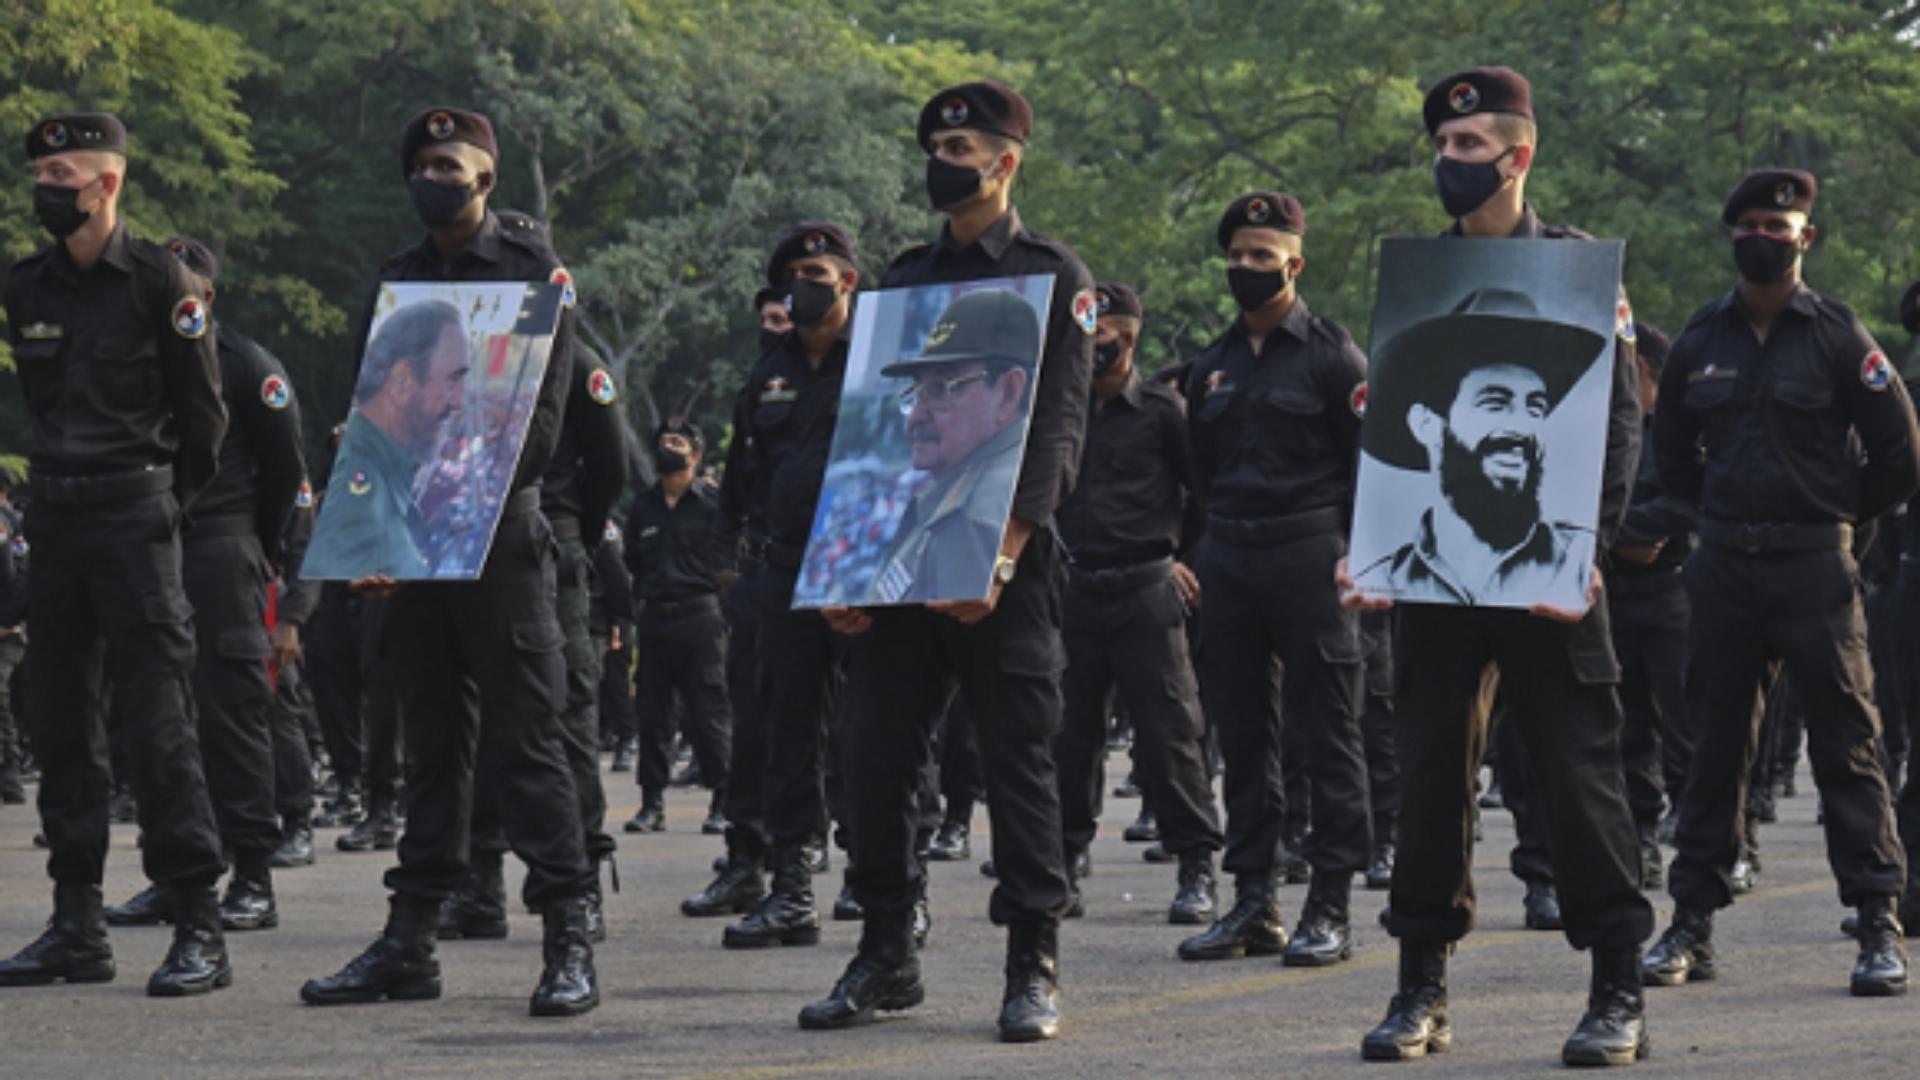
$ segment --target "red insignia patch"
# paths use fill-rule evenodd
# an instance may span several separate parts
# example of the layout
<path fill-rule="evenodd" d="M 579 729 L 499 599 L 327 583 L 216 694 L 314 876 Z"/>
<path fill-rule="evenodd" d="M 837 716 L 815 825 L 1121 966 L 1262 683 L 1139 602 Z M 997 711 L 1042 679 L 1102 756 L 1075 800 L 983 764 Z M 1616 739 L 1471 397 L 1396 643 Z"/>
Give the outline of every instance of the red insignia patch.
<path fill-rule="evenodd" d="M 1349 401 L 1350 409 L 1357 418 L 1364 419 L 1368 395 L 1368 383 L 1362 382 L 1354 387 L 1350 394 Z"/>
<path fill-rule="evenodd" d="M 1863 384 L 1870 390 L 1877 392 L 1883 391 L 1891 385 L 1894 374 L 1892 366 L 1883 352 L 1876 350 L 1869 353 L 1863 360 L 1860 377 Z"/>

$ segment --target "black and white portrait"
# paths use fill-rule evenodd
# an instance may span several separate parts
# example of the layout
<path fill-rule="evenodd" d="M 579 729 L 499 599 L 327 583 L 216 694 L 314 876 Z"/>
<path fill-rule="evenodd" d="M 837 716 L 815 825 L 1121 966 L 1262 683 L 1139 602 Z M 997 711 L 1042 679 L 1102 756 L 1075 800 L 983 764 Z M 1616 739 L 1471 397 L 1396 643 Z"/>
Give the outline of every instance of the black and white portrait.
<path fill-rule="evenodd" d="M 1360 592 L 1404 602 L 1527 608 L 1541 603 L 1581 610 L 1594 559 L 1613 342 L 1620 317 L 1620 242 L 1446 240 L 1388 240 L 1382 250 L 1379 302 L 1375 313 L 1350 566 Z"/>

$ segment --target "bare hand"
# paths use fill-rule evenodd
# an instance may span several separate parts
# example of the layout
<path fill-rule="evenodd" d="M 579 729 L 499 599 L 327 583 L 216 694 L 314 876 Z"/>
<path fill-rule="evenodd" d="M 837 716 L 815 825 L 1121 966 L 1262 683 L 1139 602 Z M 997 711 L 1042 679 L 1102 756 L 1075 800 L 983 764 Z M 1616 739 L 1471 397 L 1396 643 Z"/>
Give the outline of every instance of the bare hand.
<path fill-rule="evenodd" d="M 400 588 L 400 583 L 390 576 L 382 574 L 377 574 L 354 580 L 349 583 L 350 590 L 366 599 L 384 599 L 392 596 Z"/>
<path fill-rule="evenodd" d="M 840 606 L 821 608 L 821 614 L 831 629 L 841 634 L 852 635 L 864 632 L 872 626 L 872 616 L 862 609 Z"/>
<path fill-rule="evenodd" d="M 1390 598 L 1369 595 L 1360 591 L 1349 570 L 1348 560 L 1343 557 L 1336 564 L 1334 575 L 1335 583 L 1340 595 L 1340 605 L 1346 610 L 1374 611 L 1391 609 L 1393 602 Z"/>
<path fill-rule="evenodd" d="M 279 622 L 268 633 L 270 648 L 269 669 L 276 677 L 280 671 L 302 660 L 304 655 L 297 624 Z"/>
<path fill-rule="evenodd" d="M 1612 549 L 1615 556 L 1630 562 L 1643 565 L 1652 564 L 1663 549 L 1666 541 L 1664 539 L 1650 544 L 1636 544 L 1618 545 Z"/>
<path fill-rule="evenodd" d="M 623 650 L 623 643 L 621 625 L 615 624 L 610 628 L 609 641 L 607 652 L 619 652 Z"/>
<path fill-rule="evenodd" d="M 1550 604 L 1536 604 L 1530 610 L 1531 614 L 1557 622 L 1570 624 L 1581 622 L 1599 598 L 1602 587 L 1601 575 L 1598 566 L 1593 566 L 1589 584 L 1586 594 L 1584 606 L 1578 609 L 1561 608 Z"/>
<path fill-rule="evenodd" d="M 1201 589 L 1196 574 L 1186 564 L 1176 561 L 1172 568 L 1173 583 L 1181 599 L 1190 610 L 1197 609 L 1200 603 Z"/>
<path fill-rule="evenodd" d="M 929 602 L 924 606 L 930 611 L 950 617 L 966 626 L 975 625 L 992 614 L 995 609 L 1003 587 L 996 581 L 985 599 Z"/>

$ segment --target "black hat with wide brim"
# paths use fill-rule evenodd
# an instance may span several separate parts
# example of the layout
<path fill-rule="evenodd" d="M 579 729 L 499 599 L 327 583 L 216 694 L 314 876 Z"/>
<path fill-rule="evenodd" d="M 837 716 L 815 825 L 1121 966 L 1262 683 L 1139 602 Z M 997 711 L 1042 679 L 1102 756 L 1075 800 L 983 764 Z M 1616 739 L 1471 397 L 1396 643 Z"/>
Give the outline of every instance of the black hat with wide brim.
<path fill-rule="evenodd" d="M 882 376 L 916 377 L 922 370 L 965 363 L 996 363 L 1029 368 L 1036 366 L 1041 340 L 1040 320 L 1032 304 L 1018 292 L 1002 288 L 989 288 L 970 292 L 952 301 L 929 331 L 919 354 L 901 358 L 880 368 Z"/>
<path fill-rule="evenodd" d="M 1491 288 L 1471 292 L 1448 313 L 1407 326 L 1376 350 L 1370 364 L 1363 442 L 1365 452 L 1391 465 L 1422 471 L 1429 466 L 1427 450 L 1410 429 L 1408 411 L 1417 402 L 1445 416 L 1463 379 L 1471 370 L 1491 366 L 1516 366 L 1535 372 L 1545 385 L 1550 412 L 1599 359 L 1608 338 L 1586 327 L 1542 318 L 1532 299 L 1516 290 Z"/>

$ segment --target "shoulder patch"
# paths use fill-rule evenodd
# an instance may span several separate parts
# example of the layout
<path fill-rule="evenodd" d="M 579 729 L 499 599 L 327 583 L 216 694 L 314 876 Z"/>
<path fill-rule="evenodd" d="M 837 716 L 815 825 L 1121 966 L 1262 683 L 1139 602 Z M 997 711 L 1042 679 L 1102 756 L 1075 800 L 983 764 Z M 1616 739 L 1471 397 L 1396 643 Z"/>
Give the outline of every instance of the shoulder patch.
<path fill-rule="evenodd" d="M 294 506 L 300 509 L 307 509 L 312 507 L 314 503 L 314 494 L 311 484 L 308 480 L 303 479 L 295 497 Z"/>
<path fill-rule="evenodd" d="M 349 477 L 348 492 L 353 496 L 363 496 L 371 492 L 374 486 L 372 480 L 364 470 L 357 470 Z"/>
<path fill-rule="evenodd" d="M 270 374 L 262 381 L 260 393 L 262 402 L 270 409 L 277 411 L 284 410 L 291 401 L 291 390 L 286 380 L 277 374 Z"/>
<path fill-rule="evenodd" d="M 184 296 L 179 299 L 173 307 L 170 320 L 173 329 L 178 336 L 188 340 L 196 340 L 204 337 L 208 327 L 207 311 L 204 303 L 196 297 Z"/>
<path fill-rule="evenodd" d="M 573 278 L 570 272 L 564 266 L 557 266 L 550 272 L 549 283 L 563 286 L 562 301 L 563 308 L 571 308 L 575 306 L 577 296 Z"/>
<path fill-rule="evenodd" d="M 26 557 L 30 551 L 30 544 L 24 535 L 15 534 L 11 541 L 11 551 L 17 557 Z"/>
<path fill-rule="evenodd" d="M 1623 288 L 1616 305 L 1616 338 L 1633 345 L 1636 340 L 1635 320 Z"/>
<path fill-rule="evenodd" d="M 1883 393 L 1891 383 L 1894 375 L 1893 367 L 1883 352 L 1876 349 L 1867 354 L 1862 363 L 1860 374 L 1861 382 L 1871 391 Z"/>
<path fill-rule="evenodd" d="M 1349 395 L 1348 405 L 1351 411 L 1355 417 L 1364 420 L 1368 395 L 1368 384 L 1363 381 L 1355 385 Z"/>
<path fill-rule="evenodd" d="M 1090 335 L 1096 332 L 1098 319 L 1098 304 L 1094 289 L 1084 288 L 1075 294 L 1071 303 L 1071 311 L 1075 321 L 1085 333 Z"/>
<path fill-rule="evenodd" d="M 608 542 L 618 542 L 622 539 L 622 534 L 619 526 L 613 520 L 608 520 L 603 531 L 603 541 Z"/>
<path fill-rule="evenodd" d="M 587 386 L 589 397 L 597 404 L 604 406 L 612 405 L 617 397 L 617 389 L 613 376 L 604 368 L 595 368 L 589 376 Z"/>

